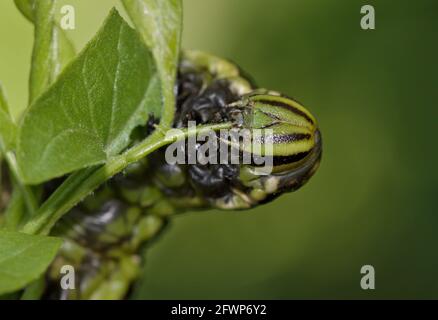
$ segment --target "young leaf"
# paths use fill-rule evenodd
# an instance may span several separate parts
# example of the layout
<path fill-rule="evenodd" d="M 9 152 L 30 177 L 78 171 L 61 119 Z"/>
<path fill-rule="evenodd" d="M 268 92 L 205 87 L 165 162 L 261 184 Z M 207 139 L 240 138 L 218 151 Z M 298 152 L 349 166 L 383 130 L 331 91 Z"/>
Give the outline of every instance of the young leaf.
<path fill-rule="evenodd" d="M 75 55 L 75 50 L 73 45 L 63 29 L 56 23 L 54 30 L 53 39 L 53 55 L 59 57 L 59 63 L 62 67 L 57 70 L 59 74 L 62 69 Z M 20 11 L 30 22 L 35 23 L 35 10 L 36 0 L 14 0 L 15 4 Z"/>
<path fill-rule="evenodd" d="M 29 102 L 32 103 L 56 78 L 61 71 L 63 67 L 74 55 L 74 49 L 62 30 L 56 25 L 55 18 L 55 0 L 38 1 L 34 0 L 14 0 L 17 6 L 23 14 L 27 18 L 35 24 L 35 36 L 30 77 L 30 85 Z"/>
<path fill-rule="evenodd" d="M 14 2 L 16 6 L 20 11 L 29 21 L 34 22 L 34 11 L 37 0 L 14 0 Z"/>
<path fill-rule="evenodd" d="M 141 34 L 146 44 L 152 50 L 159 72 L 162 85 L 164 108 L 161 124 L 165 126 L 170 126 L 173 120 L 175 101 L 174 90 L 173 90 L 179 56 L 182 26 L 182 5 L 181 0 L 123 0 L 124 6 L 137 29 Z"/>
<path fill-rule="evenodd" d="M 11 232 L 0 230 L 0 294 L 12 292 L 20 289 L 38 278 L 46 269 L 52 261 L 62 243 L 61 239 L 49 237 L 28 235 L 16 232 Z"/>
<path fill-rule="evenodd" d="M 11 150 L 15 149 L 16 139 L 18 129 L 9 113 L 9 110 L 4 92 L 0 83 L 0 154 L 8 165 L 8 168 L 12 178 L 20 189 L 30 213 L 34 212 L 37 206 L 35 198 L 31 189 L 23 185 L 22 181 L 15 157 Z M 17 218 L 21 213 L 14 211 L 13 215 Z M 2 190 L 0 184 L 0 196 Z M 9 212 L 11 208 L 8 208 L 7 212 Z"/>
<path fill-rule="evenodd" d="M 20 299 L 23 300 L 40 300 L 44 293 L 46 286 L 46 280 L 44 275 L 40 277 L 35 281 L 30 284 L 25 288 L 23 293 Z"/>
<path fill-rule="evenodd" d="M 26 205 L 25 200 L 23 194 L 19 188 L 14 184 L 14 189 L 10 198 L 7 204 L 6 210 L 3 213 L 3 222 L 0 227 L 0 229 L 11 231 L 17 230 L 23 218 L 26 214 Z"/>
<path fill-rule="evenodd" d="M 114 8 L 110 14 L 100 31 L 77 58 L 64 70 L 57 80 L 31 107 L 25 115 L 19 134 L 18 157 L 24 180 L 30 184 L 35 184 L 93 165 L 103 163 L 120 152 L 128 145 L 131 132 L 136 126 L 146 124 L 151 106 L 150 102 L 158 100 L 152 96 L 157 94 L 155 68 L 152 57 L 136 31 L 130 28 Z"/>
<path fill-rule="evenodd" d="M 14 144 L 16 136 L 16 126 L 11 117 L 9 111 L 6 98 L 3 89 L 2 85 L 0 83 L 0 154 L 5 154 L 7 150 L 11 149 Z"/>

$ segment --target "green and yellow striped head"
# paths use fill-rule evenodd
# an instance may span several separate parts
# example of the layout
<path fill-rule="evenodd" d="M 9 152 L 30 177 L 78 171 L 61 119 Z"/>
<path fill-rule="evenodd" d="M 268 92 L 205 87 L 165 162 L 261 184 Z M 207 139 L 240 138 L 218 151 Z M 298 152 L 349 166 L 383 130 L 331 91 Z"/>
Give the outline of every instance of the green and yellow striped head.
<path fill-rule="evenodd" d="M 319 165 L 322 153 L 322 141 L 317 122 L 311 113 L 299 103 L 292 99 L 275 92 L 269 91 L 263 92 L 257 91 L 246 95 L 229 107 L 236 108 L 235 113 L 237 122 L 241 128 L 261 131 L 261 135 L 253 135 L 251 145 L 240 144 L 240 149 L 244 152 L 255 154 L 266 159 L 270 158 L 272 166 L 267 171 L 265 166 L 262 170 L 260 165 L 251 164 L 241 167 L 240 178 L 245 187 L 250 188 L 245 192 L 248 197 L 247 202 L 258 203 L 268 201 L 282 193 L 296 190 L 303 185 L 315 172 Z"/>

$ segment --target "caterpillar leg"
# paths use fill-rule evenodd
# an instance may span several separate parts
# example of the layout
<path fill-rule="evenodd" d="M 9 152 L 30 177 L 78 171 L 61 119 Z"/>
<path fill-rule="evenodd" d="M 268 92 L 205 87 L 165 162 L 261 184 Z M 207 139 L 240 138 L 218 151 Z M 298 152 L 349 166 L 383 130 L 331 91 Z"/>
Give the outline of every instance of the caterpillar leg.
<path fill-rule="evenodd" d="M 128 294 L 131 284 L 138 276 L 140 268 L 140 258 L 134 255 L 123 257 L 116 259 L 107 259 L 88 253 L 80 260 L 76 258 L 70 259 L 65 252 L 71 249 L 69 244 L 62 249 L 61 254 L 52 265 L 47 276 L 48 279 L 45 298 L 50 299 L 73 300 L 104 300 L 123 299 Z M 66 265 L 73 267 L 73 276 L 70 274 L 64 275 L 60 273 Z M 63 277 L 72 277 L 73 285 L 63 283 Z"/>
<path fill-rule="evenodd" d="M 153 239 L 164 229 L 166 220 L 156 215 L 149 214 L 146 210 L 139 207 L 131 206 L 119 200 L 109 200 L 104 202 L 97 211 L 89 212 L 90 207 L 79 206 L 72 211 L 67 218 L 58 226 L 56 231 L 63 235 L 66 240 L 47 274 L 47 285 L 45 299 L 112 299 L 122 299 L 127 296 L 134 280 L 138 278 L 141 267 L 141 247 Z M 62 274 L 63 269 L 67 267 L 74 274 Z M 64 280 L 70 276 L 69 282 Z"/>

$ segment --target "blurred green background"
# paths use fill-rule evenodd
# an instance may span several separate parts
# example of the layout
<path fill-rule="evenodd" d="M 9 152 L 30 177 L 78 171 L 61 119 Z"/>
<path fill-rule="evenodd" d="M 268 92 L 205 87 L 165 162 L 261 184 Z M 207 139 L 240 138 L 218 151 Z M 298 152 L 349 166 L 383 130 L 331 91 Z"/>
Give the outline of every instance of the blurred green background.
<path fill-rule="evenodd" d="M 365 298 L 438 298 L 438 235 L 437 158 L 438 44 L 438 2 L 434 0 L 405 1 L 311 0 L 184 0 L 185 13 L 183 46 L 207 51 L 232 59 L 253 75 L 260 86 L 278 90 L 293 96 L 305 104 L 319 120 L 324 139 L 324 155 L 321 168 L 314 178 L 299 192 L 286 195 L 272 203 L 247 212 L 215 212 L 186 214 L 175 218 L 170 228 L 148 252 L 145 275 L 135 294 L 136 298 L 210 299 Z M 17 114 L 27 102 L 27 80 L 32 41 L 32 26 L 17 13 L 12 1 L 0 1 L 0 76 Z M 61 0 L 76 7 L 77 29 L 68 33 L 80 49 L 94 33 L 116 1 Z M 376 30 L 365 31 L 360 28 L 360 7 L 370 3 L 376 8 Z M 363 291 L 360 287 L 360 269 L 367 263 L 376 268 L 376 291 Z"/>

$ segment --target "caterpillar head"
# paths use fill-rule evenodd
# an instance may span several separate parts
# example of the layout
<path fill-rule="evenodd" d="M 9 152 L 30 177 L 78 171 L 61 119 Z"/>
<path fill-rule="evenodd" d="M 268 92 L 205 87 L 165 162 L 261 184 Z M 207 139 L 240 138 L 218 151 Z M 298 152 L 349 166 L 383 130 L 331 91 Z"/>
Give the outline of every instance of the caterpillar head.
<path fill-rule="evenodd" d="M 317 170 L 322 156 L 322 138 L 316 120 L 310 112 L 299 103 L 292 99 L 274 92 L 258 90 L 243 96 L 237 101 L 229 105 L 230 115 L 237 127 L 246 131 L 249 138 L 229 143 L 234 147 L 239 149 L 242 161 L 245 156 L 252 159 L 250 163 L 245 162 L 240 165 L 238 178 L 239 184 L 232 190 L 233 196 L 227 198 L 227 202 L 222 203 L 223 207 L 252 207 L 269 201 L 284 193 L 294 191 L 304 185 Z"/>

